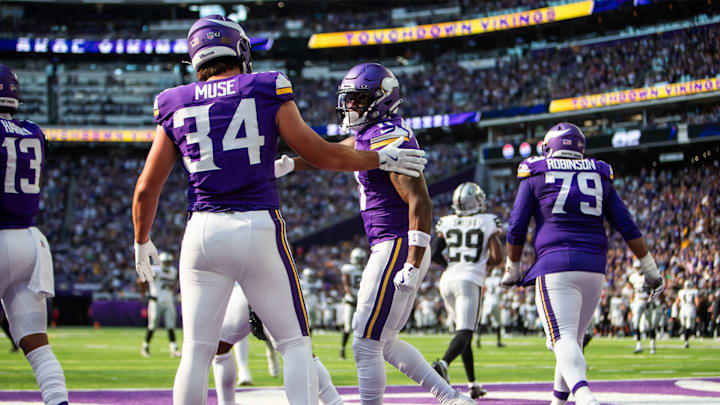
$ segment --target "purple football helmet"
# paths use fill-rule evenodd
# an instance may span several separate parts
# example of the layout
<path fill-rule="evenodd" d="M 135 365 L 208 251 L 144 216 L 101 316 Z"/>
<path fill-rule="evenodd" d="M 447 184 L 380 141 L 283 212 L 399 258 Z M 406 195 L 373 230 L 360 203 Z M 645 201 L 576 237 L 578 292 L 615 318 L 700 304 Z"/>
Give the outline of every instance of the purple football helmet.
<path fill-rule="evenodd" d="M 396 76 L 388 69 L 377 63 L 363 63 L 350 69 L 341 82 L 337 89 L 338 101 L 336 110 L 342 126 L 349 129 L 360 129 L 385 117 L 389 117 L 397 113 L 398 107 L 403 101 L 400 97 L 400 87 Z"/>
<path fill-rule="evenodd" d="M 552 127 L 546 134 L 543 141 L 543 156 L 548 157 L 553 157 L 582 159 L 585 151 L 585 137 L 581 129 L 574 124 L 562 122 Z"/>
<path fill-rule="evenodd" d="M 18 110 L 20 102 L 20 86 L 17 77 L 7 66 L 0 64 L 0 107 L 5 107 L 13 110 L 13 114 Z"/>
<path fill-rule="evenodd" d="M 242 73 L 252 73 L 252 64 L 250 50 L 251 46 L 248 38 L 241 26 L 235 22 L 220 15 L 211 15 L 200 19 L 193 24 L 188 33 L 187 42 L 192 65 L 197 71 L 203 63 L 216 58 L 226 56 L 235 56 L 242 60 Z"/>

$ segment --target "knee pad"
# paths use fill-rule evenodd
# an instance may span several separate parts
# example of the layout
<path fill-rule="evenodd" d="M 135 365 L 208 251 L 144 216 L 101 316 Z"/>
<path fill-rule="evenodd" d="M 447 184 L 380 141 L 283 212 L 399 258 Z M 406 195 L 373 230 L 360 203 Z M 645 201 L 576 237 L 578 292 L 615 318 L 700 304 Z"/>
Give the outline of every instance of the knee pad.
<path fill-rule="evenodd" d="M 355 356 L 356 362 L 363 358 L 368 358 L 377 357 L 382 358 L 383 350 L 383 343 L 379 341 L 365 338 L 354 337 L 352 344 L 353 352 Z"/>
<path fill-rule="evenodd" d="M 283 340 L 279 340 L 275 342 L 275 349 L 282 355 L 295 348 L 302 347 L 306 348 L 309 351 L 311 351 L 311 342 L 309 336 L 300 336 L 296 337 Z"/>
<path fill-rule="evenodd" d="M 10 332 L 11 336 L 15 343 L 15 345 L 19 345 L 20 341 L 26 336 L 33 334 L 46 333 L 47 329 L 47 317 L 45 313 L 41 312 L 31 312 L 28 313 L 13 315 L 12 318 L 8 317 Z"/>

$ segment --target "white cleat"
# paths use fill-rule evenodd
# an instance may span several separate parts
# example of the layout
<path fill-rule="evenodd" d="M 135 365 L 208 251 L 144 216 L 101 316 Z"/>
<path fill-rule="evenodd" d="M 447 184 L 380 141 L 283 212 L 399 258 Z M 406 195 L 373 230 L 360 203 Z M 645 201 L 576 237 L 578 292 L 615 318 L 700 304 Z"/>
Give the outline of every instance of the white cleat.
<path fill-rule="evenodd" d="M 140 352 L 143 357 L 148 358 L 150 357 L 149 347 L 143 347 Z"/>
<path fill-rule="evenodd" d="M 474 405 L 478 403 L 474 400 L 470 398 L 459 392 L 457 392 L 457 396 L 453 399 L 448 402 L 445 403 L 445 405 Z"/>
<path fill-rule="evenodd" d="M 181 357 L 181 352 L 176 350 L 170 352 L 170 357 L 173 358 L 177 358 Z"/>

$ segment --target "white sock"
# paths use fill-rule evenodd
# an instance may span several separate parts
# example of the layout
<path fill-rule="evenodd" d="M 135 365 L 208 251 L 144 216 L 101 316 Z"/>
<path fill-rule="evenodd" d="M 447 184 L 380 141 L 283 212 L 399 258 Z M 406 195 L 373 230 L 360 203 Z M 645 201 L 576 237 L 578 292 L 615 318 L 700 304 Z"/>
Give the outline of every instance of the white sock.
<path fill-rule="evenodd" d="M 316 355 L 313 359 L 313 361 L 317 371 L 318 377 L 319 397 L 321 402 L 325 405 L 342 405 L 343 402 L 332 381 L 328 371 L 324 365 Z"/>
<path fill-rule="evenodd" d="M 316 369 L 313 365 L 312 360 L 312 352 L 310 338 L 306 336 L 282 340 L 276 342 L 278 352 L 283 356 L 284 364 L 284 386 L 286 395 L 290 405 L 318 405 L 318 378 Z"/>
<path fill-rule="evenodd" d="M 642 345 L 640 341 L 637 341 L 636 344 L 636 350 L 640 350 L 642 349 Z"/>
<path fill-rule="evenodd" d="M 216 389 L 218 401 L 218 405 L 235 405 L 235 393 L 234 388 L 237 372 L 236 365 L 231 353 L 230 352 L 220 355 L 216 355 L 213 361 L 213 370 Z"/>
<path fill-rule="evenodd" d="M 178 351 L 178 347 L 176 342 L 170 342 L 169 347 L 172 354 L 172 352 L 176 352 Z"/>
<path fill-rule="evenodd" d="M 181 361 L 174 381 L 173 392 L 173 405 L 206 405 L 209 373 L 211 364 L 218 347 L 217 343 L 213 344 L 188 341 L 183 341 Z"/>
<path fill-rule="evenodd" d="M 359 393 L 362 405 L 382 405 L 383 397 L 386 384 L 386 373 L 385 362 L 383 358 L 383 344 L 378 341 L 354 336 L 352 346 L 357 369 Z"/>
<path fill-rule="evenodd" d="M 48 405 L 56 405 L 69 400 L 65 382 L 65 378 L 61 366 L 49 345 L 43 345 L 29 352 L 26 356 L 34 372 L 44 403 Z"/>
<path fill-rule="evenodd" d="M 596 399 L 593 395 L 588 386 L 583 386 L 583 387 L 576 389 L 573 395 L 577 405 L 585 405 Z"/>
<path fill-rule="evenodd" d="M 554 390 L 551 405 L 565 405 L 570 393 L 570 389 L 565 382 L 560 371 L 559 367 L 556 367 L 555 369 Z"/>
<path fill-rule="evenodd" d="M 426 389 L 442 403 L 444 403 L 456 397 L 457 393 L 430 365 L 415 347 L 395 337 L 386 341 L 383 351 L 385 360 L 394 366 L 400 371 L 418 383 Z"/>
<path fill-rule="evenodd" d="M 149 343 L 145 341 L 144 341 L 142 345 L 143 349 L 148 349 L 149 347 Z"/>
<path fill-rule="evenodd" d="M 275 377 L 279 375 L 280 370 L 279 369 L 279 363 L 277 355 L 277 352 L 273 346 L 272 342 L 266 340 L 266 356 L 268 363 L 268 370 L 271 376 Z"/>
<path fill-rule="evenodd" d="M 650 342 L 650 347 L 652 351 L 653 349 L 653 352 L 656 348 L 656 344 L 655 339 L 652 339 Z"/>
<path fill-rule="evenodd" d="M 249 341 L 247 336 L 236 344 L 234 348 L 235 352 L 235 359 L 237 362 L 237 373 L 240 381 L 250 382 L 252 379 L 251 373 L 249 367 Z"/>
<path fill-rule="evenodd" d="M 564 380 L 568 387 L 573 388 L 581 381 L 586 381 L 586 363 L 580 347 L 574 337 L 562 337 L 557 340 L 553 349 L 556 357 L 556 367 L 561 373 Z"/>

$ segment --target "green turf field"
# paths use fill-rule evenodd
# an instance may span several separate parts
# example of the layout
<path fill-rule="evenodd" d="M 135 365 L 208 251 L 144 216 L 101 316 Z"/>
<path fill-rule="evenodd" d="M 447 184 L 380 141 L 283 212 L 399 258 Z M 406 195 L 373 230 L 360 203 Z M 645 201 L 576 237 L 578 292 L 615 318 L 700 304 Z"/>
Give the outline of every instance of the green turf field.
<path fill-rule="evenodd" d="M 179 360 L 170 358 L 165 330 L 156 331 L 149 360 L 140 356 L 140 349 L 145 330 L 140 328 L 58 328 L 50 330 L 50 341 L 64 369 L 69 389 L 110 388 L 171 388 Z M 720 341 L 709 339 L 703 341 L 691 340 L 691 349 L 685 350 L 678 339 L 658 340 L 658 353 L 652 356 L 647 353 L 633 355 L 634 341 L 629 338 L 595 338 L 586 351 L 590 379 L 599 380 L 612 379 L 720 376 Z M 539 337 L 506 338 L 506 348 L 498 349 L 493 336 L 483 336 L 483 348 L 474 350 L 477 379 L 482 382 L 549 381 L 553 379 L 554 356 L 544 347 L 544 339 Z M 313 336 L 314 352 L 319 355 L 330 372 L 336 385 L 357 385 L 352 357 L 344 361 L 338 358 L 339 334 L 317 334 Z M 4 337 L 0 341 L 0 389 L 37 389 L 34 377 L 28 364 L 21 353 L 8 353 L 9 343 Z M 264 344 L 250 336 L 250 361 L 254 385 L 281 385 L 281 379 L 268 376 Z M 450 338 L 449 334 L 435 335 L 403 335 L 402 338 L 413 344 L 431 361 L 443 355 Z M 450 367 L 451 382 L 461 383 L 466 379 L 459 357 Z M 388 365 L 388 384 L 407 384 L 410 380 Z M 348 342 L 348 356 L 352 355 L 351 346 Z"/>

